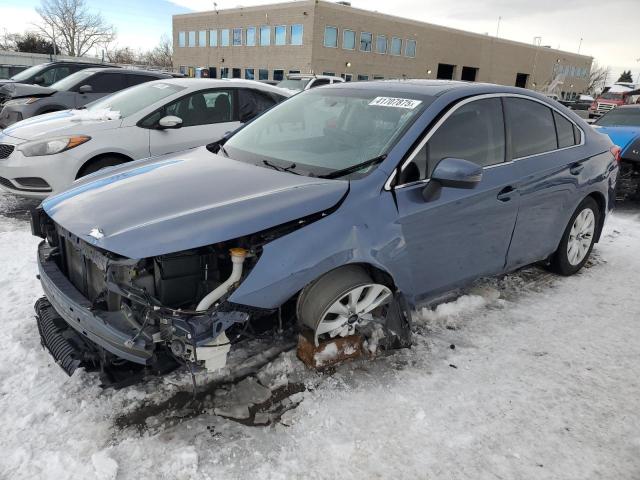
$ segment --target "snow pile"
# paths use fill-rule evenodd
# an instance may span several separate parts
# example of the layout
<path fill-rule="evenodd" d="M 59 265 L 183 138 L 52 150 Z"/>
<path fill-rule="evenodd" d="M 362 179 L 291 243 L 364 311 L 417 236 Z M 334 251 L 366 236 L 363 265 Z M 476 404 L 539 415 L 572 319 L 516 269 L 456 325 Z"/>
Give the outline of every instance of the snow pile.
<path fill-rule="evenodd" d="M 68 119 L 73 122 L 94 121 L 101 121 L 118 120 L 121 116 L 119 111 L 113 111 L 109 109 L 97 109 L 95 110 L 84 109 L 80 110 L 71 110 L 72 116 Z"/>

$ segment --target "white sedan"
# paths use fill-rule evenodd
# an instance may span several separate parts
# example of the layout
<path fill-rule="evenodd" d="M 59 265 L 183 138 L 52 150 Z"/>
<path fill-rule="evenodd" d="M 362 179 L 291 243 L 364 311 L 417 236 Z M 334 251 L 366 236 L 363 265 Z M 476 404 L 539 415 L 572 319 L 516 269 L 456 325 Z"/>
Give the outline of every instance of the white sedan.
<path fill-rule="evenodd" d="M 208 79 L 163 79 L 142 84 L 122 91 L 88 105 L 86 109 L 62 111 L 43 115 L 19 122 L 0 132 L 0 187 L 17 195 L 35 198 L 43 198 L 68 188 L 75 179 L 104 168 L 138 159 L 180 151 L 213 142 L 291 95 L 289 91 L 262 83 L 244 80 Z"/>

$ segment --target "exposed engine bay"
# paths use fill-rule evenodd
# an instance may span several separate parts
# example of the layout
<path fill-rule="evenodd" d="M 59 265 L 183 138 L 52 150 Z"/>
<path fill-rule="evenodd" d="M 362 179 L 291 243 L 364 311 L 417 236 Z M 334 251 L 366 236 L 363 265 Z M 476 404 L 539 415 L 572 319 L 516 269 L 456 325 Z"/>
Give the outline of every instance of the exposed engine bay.
<path fill-rule="evenodd" d="M 114 345 L 111 351 L 97 352 L 102 362 L 113 353 L 115 362 L 123 358 L 131 362 L 149 366 L 171 357 L 190 367 L 202 367 L 212 371 L 224 367 L 231 342 L 224 332 L 236 324 L 246 324 L 250 318 L 259 318 L 275 312 L 231 304 L 226 299 L 258 261 L 263 243 L 288 230 L 286 226 L 275 232 L 261 234 L 191 250 L 138 260 L 130 259 L 99 249 L 55 224 L 45 213 L 40 210 L 34 214 L 32 223 L 35 234 L 46 239 L 39 247 L 39 261 L 41 268 L 50 270 L 47 276 L 57 279 L 58 287 L 67 281 L 81 294 L 92 316 L 99 319 L 100 328 L 89 331 L 79 315 L 73 323 L 73 318 L 82 306 L 55 304 L 64 295 L 57 295 L 43 284 L 47 297 L 57 312 L 90 341 L 93 335 L 99 335 L 102 344 Z M 58 269 L 59 275 L 51 275 L 51 271 Z"/>

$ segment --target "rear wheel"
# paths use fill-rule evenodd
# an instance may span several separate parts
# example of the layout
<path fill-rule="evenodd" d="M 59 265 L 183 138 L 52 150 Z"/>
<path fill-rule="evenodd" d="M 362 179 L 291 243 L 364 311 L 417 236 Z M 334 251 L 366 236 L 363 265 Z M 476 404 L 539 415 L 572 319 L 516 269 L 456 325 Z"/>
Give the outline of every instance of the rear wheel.
<path fill-rule="evenodd" d="M 601 213 L 597 204 L 593 198 L 587 197 L 580 204 L 572 216 L 566 228 L 557 251 L 553 255 L 551 261 L 551 266 L 552 270 L 562 275 L 571 275 L 579 271 L 588 260 L 594 244 Z"/>
<path fill-rule="evenodd" d="M 374 282 L 363 268 L 356 266 L 346 266 L 330 272 L 306 288 L 299 297 L 297 310 L 299 322 L 314 332 L 314 340 L 317 345 L 320 340 L 353 334 L 358 325 L 369 322 L 376 316 L 385 317 L 384 310 L 394 299 L 391 289 L 386 285 Z"/>
<path fill-rule="evenodd" d="M 126 162 L 122 157 L 106 156 L 92 161 L 88 164 L 82 167 L 77 176 L 79 178 L 96 172 L 107 167 L 116 166 Z"/>

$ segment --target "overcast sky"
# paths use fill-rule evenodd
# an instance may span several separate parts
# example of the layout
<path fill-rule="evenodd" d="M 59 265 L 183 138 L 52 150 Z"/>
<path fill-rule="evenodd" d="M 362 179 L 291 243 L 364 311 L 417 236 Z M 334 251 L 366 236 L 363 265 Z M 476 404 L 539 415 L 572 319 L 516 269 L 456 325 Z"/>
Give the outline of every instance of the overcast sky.
<path fill-rule="evenodd" d="M 577 53 L 582 38 L 581 53 L 593 56 L 599 64 L 611 66 L 613 81 L 623 69 L 631 69 L 635 80 L 640 80 L 640 53 L 639 0 L 467 0 L 352 0 L 352 6 L 480 33 L 496 34 L 498 17 L 502 17 L 499 33 L 500 37 L 531 43 L 534 37 L 542 37 L 542 44 Z M 213 9 L 213 0 L 91 0 L 87 0 L 90 5 L 101 10 L 106 19 L 118 28 L 118 43 L 136 48 L 149 48 L 156 44 L 163 33 L 171 34 L 171 14 Z M 1 0 L 0 13 L 0 33 L 22 31 L 38 18 L 33 8 L 41 3 L 37 0 Z M 219 9 L 280 2 L 272 0 L 216 0 Z"/>

